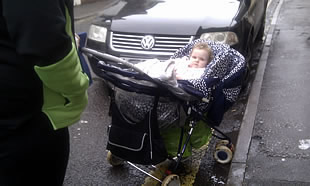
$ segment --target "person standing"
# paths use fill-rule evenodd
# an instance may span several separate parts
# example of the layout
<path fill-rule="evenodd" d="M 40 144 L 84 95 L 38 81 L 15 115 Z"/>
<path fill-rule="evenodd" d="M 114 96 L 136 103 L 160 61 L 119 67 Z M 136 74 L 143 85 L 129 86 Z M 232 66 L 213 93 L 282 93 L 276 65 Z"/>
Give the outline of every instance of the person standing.
<path fill-rule="evenodd" d="M 78 122 L 82 113 L 88 103 L 87 90 L 89 83 L 89 78 L 82 71 L 74 38 L 73 5 L 73 0 L 34 0 L 30 1 L 20 0 L 0 0 L 0 120 L 0 186 L 29 185 L 46 185 L 57 186 L 63 184 L 69 156 L 69 137 L 68 126 Z"/>

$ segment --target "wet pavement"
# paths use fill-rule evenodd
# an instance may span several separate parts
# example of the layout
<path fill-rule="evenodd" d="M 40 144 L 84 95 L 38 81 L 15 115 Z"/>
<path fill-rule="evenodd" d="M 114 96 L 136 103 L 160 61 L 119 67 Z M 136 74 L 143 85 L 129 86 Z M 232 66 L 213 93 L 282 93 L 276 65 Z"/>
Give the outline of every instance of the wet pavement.
<path fill-rule="evenodd" d="M 306 0 L 280 0 L 275 13 L 275 19 L 272 21 L 263 52 L 258 68 L 251 92 L 249 96 L 249 100 L 243 121 L 241 127 L 237 145 L 236 153 L 234 157 L 227 185 L 310 185 L 309 168 L 310 139 L 309 134 L 310 131 L 308 123 L 310 118 L 308 110 L 310 103 L 307 97 L 310 92 L 308 84 L 310 76 L 309 58 L 310 38 L 310 24 L 306 18 L 310 9 L 310 2 Z"/>

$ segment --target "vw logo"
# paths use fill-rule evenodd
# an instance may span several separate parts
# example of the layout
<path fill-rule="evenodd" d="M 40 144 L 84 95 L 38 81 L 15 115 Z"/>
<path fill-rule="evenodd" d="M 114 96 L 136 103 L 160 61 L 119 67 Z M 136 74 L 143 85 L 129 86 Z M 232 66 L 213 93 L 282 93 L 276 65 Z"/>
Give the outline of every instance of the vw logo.
<path fill-rule="evenodd" d="M 149 35 L 147 35 L 143 37 L 141 41 L 141 46 L 143 49 L 147 49 L 147 50 L 151 49 L 154 45 L 155 44 L 155 40 L 153 36 Z"/>

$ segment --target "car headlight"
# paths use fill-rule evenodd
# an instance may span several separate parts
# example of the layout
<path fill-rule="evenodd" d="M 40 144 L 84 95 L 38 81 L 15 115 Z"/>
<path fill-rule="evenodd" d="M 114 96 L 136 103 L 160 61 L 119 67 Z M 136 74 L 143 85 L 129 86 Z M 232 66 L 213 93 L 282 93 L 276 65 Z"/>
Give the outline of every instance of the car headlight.
<path fill-rule="evenodd" d="M 91 25 L 89 30 L 88 37 L 90 39 L 95 40 L 101 42 L 106 42 L 107 30 L 105 27 L 98 26 L 94 25 Z"/>
<path fill-rule="evenodd" d="M 233 45 L 238 43 L 239 41 L 237 35 L 233 32 L 209 32 L 211 33 L 206 33 L 202 34 L 200 38 L 203 39 L 205 39 L 215 41 L 222 43 L 228 44 L 229 45 Z"/>

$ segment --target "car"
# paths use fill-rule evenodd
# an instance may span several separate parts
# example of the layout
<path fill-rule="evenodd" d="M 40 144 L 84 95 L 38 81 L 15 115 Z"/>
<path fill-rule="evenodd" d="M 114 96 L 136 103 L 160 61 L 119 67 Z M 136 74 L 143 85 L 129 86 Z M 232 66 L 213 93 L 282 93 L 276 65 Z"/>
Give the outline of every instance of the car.
<path fill-rule="evenodd" d="M 134 64 L 147 59 L 156 58 L 162 60 L 168 59 L 176 51 L 192 41 L 199 38 L 212 40 L 227 44 L 238 51 L 245 56 L 247 62 L 250 61 L 253 47 L 255 42 L 262 39 L 264 35 L 265 18 L 268 0 L 119 0 L 113 2 L 113 4 L 103 10 L 101 14 L 96 17 L 92 23 L 88 32 L 87 47 L 103 53 L 109 54 L 126 60 Z M 89 57 L 90 65 L 94 73 L 98 75 L 100 71 L 97 67 L 98 60 Z"/>

